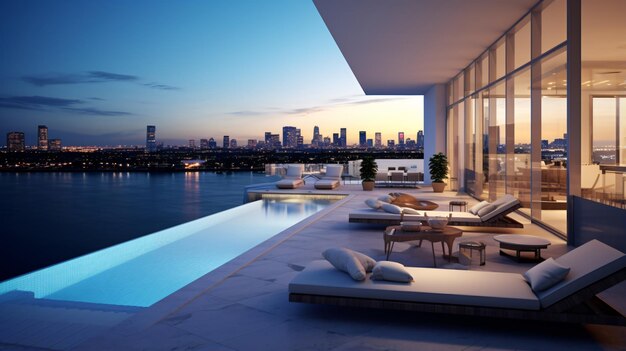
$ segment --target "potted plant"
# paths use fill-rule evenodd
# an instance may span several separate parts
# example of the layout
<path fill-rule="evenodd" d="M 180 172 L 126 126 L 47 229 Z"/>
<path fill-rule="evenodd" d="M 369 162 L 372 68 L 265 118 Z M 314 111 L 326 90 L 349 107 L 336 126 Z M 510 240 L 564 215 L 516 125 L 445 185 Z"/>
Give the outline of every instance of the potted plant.
<path fill-rule="evenodd" d="M 361 163 L 360 172 L 360 176 L 362 180 L 362 184 L 363 190 L 368 191 L 373 191 L 375 183 L 375 178 L 377 171 L 377 165 L 373 158 L 369 157 L 364 157 Z"/>
<path fill-rule="evenodd" d="M 448 178 L 448 161 L 446 155 L 441 152 L 433 155 L 429 160 L 429 167 L 431 178 L 432 185 L 434 192 L 443 192 L 446 186 L 444 180 Z"/>

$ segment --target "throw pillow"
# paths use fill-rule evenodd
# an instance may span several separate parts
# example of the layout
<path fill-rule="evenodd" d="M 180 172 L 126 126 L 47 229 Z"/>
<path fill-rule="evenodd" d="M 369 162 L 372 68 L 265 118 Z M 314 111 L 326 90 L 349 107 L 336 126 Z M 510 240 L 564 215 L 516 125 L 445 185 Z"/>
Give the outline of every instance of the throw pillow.
<path fill-rule="evenodd" d="M 381 206 L 384 211 L 389 213 L 396 214 L 401 214 L 402 212 L 402 208 L 398 206 L 391 204 L 386 203 L 382 203 Z"/>
<path fill-rule="evenodd" d="M 493 211 L 497 208 L 496 206 L 492 204 L 488 204 L 482 208 L 477 212 L 477 215 L 481 217 L 486 215 L 492 212 Z"/>
<path fill-rule="evenodd" d="M 478 211 L 490 204 L 490 203 L 486 201 L 482 201 L 477 204 L 471 207 L 468 211 L 468 212 L 473 214 L 476 215 L 478 214 Z"/>
<path fill-rule="evenodd" d="M 411 214 L 418 215 L 422 214 L 419 211 L 411 208 L 405 207 L 401 207 L 402 211 L 406 214 Z"/>
<path fill-rule="evenodd" d="M 344 249 L 349 251 L 359 262 L 362 265 L 366 272 L 372 272 L 373 269 L 377 262 L 372 258 L 362 253 L 348 249 Z"/>
<path fill-rule="evenodd" d="M 382 202 L 374 198 L 369 199 L 365 200 L 365 202 L 370 208 L 377 209 L 381 208 Z"/>
<path fill-rule="evenodd" d="M 344 272 L 348 273 L 354 280 L 361 281 L 365 279 L 366 275 L 365 270 L 363 266 L 356 257 L 356 256 L 351 253 L 350 250 L 342 248 L 331 248 L 324 251 L 322 255 L 328 261 L 337 269 Z"/>
<path fill-rule="evenodd" d="M 524 277 L 531 286 L 532 290 L 536 292 L 542 291 L 548 289 L 561 281 L 566 277 L 570 270 L 571 269 L 560 264 L 551 258 L 549 258 L 538 264 L 524 273 Z"/>
<path fill-rule="evenodd" d="M 374 267 L 372 271 L 371 280 L 382 280 L 398 282 L 403 282 L 407 283 L 413 281 L 413 278 L 410 273 L 406 270 L 405 266 L 399 263 L 390 261 L 379 261 Z"/>
<path fill-rule="evenodd" d="M 396 198 L 390 195 L 383 195 L 378 198 L 379 201 L 386 203 L 390 203 Z"/>

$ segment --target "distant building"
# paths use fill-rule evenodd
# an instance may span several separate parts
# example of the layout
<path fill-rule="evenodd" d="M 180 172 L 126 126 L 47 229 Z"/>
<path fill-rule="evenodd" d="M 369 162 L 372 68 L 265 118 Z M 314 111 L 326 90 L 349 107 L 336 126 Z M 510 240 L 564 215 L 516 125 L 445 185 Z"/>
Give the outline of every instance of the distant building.
<path fill-rule="evenodd" d="M 304 140 L 302 135 L 298 135 L 297 138 L 297 140 L 296 147 L 300 149 L 304 147 Z"/>
<path fill-rule="evenodd" d="M 188 142 L 188 144 L 189 148 L 194 149 L 196 148 L 195 141 L 195 139 L 190 139 Z"/>
<path fill-rule="evenodd" d="M 422 130 L 419 130 L 417 133 L 417 139 L 416 145 L 417 149 L 419 149 L 423 150 L 424 148 L 424 134 Z"/>
<path fill-rule="evenodd" d="M 333 133 L 333 140 L 332 142 L 333 146 L 337 147 L 340 146 L 340 142 L 339 133 Z"/>
<path fill-rule="evenodd" d="M 347 147 L 347 129 L 345 128 L 341 128 L 340 131 L 340 146 L 343 147 Z"/>
<path fill-rule="evenodd" d="M 367 139 L 366 143 L 368 148 L 372 148 L 373 146 L 373 139 Z"/>
<path fill-rule="evenodd" d="M 157 150 L 156 137 L 156 127 L 153 125 L 148 125 L 147 127 L 146 142 L 146 152 L 156 152 Z"/>
<path fill-rule="evenodd" d="M 330 146 L 331 142 L 331 138 L 329 137 L 324 137 L 323 140 L 324 146 L 326 147 Z"/>
<path fill-rule="evenodd" d="M 256 148 L 257 144 L 257 140 L 255 139 L 248 139 L 247 146 L 249 148 Z"/>
<path fill-rule="evenodd" d="M 272 133 L 270 132 L 265 132 L 264 139 L 266 145 L 270 145 L 272 142 L 271 143 Z"/>
<path fill-rule="evenodd" d="M 387 140 L 387 147 L 390 148 L 394 148 L 395 146 L 395 141 L 391 139 L 389 140 Z"/>
<path fill-rule="evenodd" d="M 413 140 L 409 138 L 407 138 L 406 143 L 406 148 L 411 149 L 415 149 L 416 147 L 416 142 Z"/>
<path fill-rule="evenodd" d="M 279 134 L 271 134 L 270 142 L 270 146 L 273 148 L 279 148 L 281 147 L 280 136 Z"/>
<path fill-rule="evenodd" d="M 313 133 L 313 137 L 311 143 L 314 146 L 319 146 L 319 145 L 322 141 L 322 137 L 319 132 L 319 128 L 318 126 L 314 126 Z"/>
<path fill-rule="evenodd" d="M 48 146 L 49 150 L 52 151 L 61 151 L 62 149 L 62 143 L 61 139 L 49 139 Z"/>
<path fill-rule="evenodd" d="M 25 134 L 22 132 L 10 132 L 8 133 L 7 134 L 7 147 L 8 151 L 13 152 L 24 151 L 25 149 Z"/>
<path fill-rule="evenodd" d="M 382 139 L 381 134 L 380 132 L 376 132 L 375 135 L 374 146 L 377 148 L 381 148 L 382 146 Z"/>
<path fill-rule="evenodd" d="M 214 138 L 210 138 L 208 142 L 208 146 L 210 149 L 214 149 L 217 148 L 217 144 Z"/>
<path fill-rule="evenodd" d="M 209 148 L 209 144 L 207 139 L 200 139 L 200 148 L 201 150 L 205 150 Z"/>
<path fill-rule="evenodd" d="M 286 148 L 293 148 L 297 147 L 297 128 L 292 126 L 284 126 L 283 129 L 283 144 L 282 146 Z"/>
<path fill-rule="evenodd" d="M 228 135 L 224 135 L 226 136 L 223 136 L 223 148 L 229 148 L 230 146 L 230 139 Z"/>
<path fill-rule="evenodd" d="M 404 132 L 398 132 L 398 144 L 401 148 L 402 147 L 405 145 Z"/>
<path fill-rule="evenodd" d="M 48 150 L 48 130 L 47 126 L 43 125 L 39 125 L 38 128 L 38 149 L 41 150 Z"/>
<path fill-rule="evenodd" d="M 359 131 L 359 146 L 362 147 L 366 147 L 367 145 L 366 131 Z"/>
<path fill-rule="evenodd" d="M 230 142 L 230 148 L 237 148 L 238 144 L 237 145 L 237 140 L 235 139 L 231 139 Z"/>

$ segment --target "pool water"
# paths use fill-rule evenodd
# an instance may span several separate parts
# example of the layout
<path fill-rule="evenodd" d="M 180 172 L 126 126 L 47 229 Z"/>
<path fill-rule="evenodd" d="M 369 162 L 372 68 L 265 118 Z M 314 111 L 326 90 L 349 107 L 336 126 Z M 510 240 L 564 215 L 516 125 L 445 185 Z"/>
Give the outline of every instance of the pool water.
<path fill-rule="evenodd" d="M 33 292 L 36 298 L 116 305 L 146 307 L 151 305 L 273 236 L 327 207 L 341 197 L 301 197 L 297 198 L 267 198 L 240 206 L 117 245 L 19 277 L 0 283 L 0 294 L 16 290 Z"/>

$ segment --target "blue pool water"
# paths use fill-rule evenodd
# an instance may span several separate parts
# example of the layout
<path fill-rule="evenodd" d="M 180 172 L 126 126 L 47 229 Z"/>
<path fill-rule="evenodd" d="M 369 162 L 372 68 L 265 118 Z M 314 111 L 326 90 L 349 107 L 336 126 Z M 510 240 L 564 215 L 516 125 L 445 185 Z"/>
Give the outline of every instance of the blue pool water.
<path fill-rule="evenodd" d="M 0 294 L 15 290 L 34 292 L 36 298 L 131 306 L 147 307 L 264 241 L 337 201 L 341 197 L 312 198 L 308 197 L 294 198 L 269 198 L 253 202 L 148 235 L 22 276 L 0 283 Z"/>

